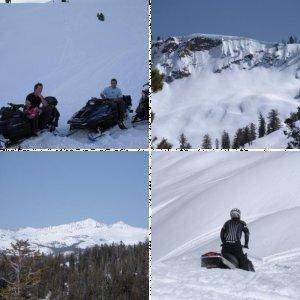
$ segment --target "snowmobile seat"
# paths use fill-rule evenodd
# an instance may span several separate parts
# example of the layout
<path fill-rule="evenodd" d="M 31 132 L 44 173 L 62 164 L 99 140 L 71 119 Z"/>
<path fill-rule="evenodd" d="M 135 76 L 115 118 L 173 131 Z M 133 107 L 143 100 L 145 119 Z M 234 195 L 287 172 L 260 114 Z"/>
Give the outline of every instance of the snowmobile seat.
<path fill-rule="evenodd" d="M 46 98 L 45 96 L 45 100 L 48 104 L 49 105 L 55 107 L 57 106 L 58 102 L 58 101 L 55 97 L 51 96 L 47 96 Z"/>
<path fill-rule="evenodd" d="M 132 100 L 130 95 L 123 95 L 123 99 L 127 107 L 131 107 L 132 105 Z"/>
<path fill-rule="evenodd" d="M 24 108 L 24 104 L 20 104 L 8 103 L 8 105 L 12 108 L 10 109 L 17 110 L 21 108 Z"/>

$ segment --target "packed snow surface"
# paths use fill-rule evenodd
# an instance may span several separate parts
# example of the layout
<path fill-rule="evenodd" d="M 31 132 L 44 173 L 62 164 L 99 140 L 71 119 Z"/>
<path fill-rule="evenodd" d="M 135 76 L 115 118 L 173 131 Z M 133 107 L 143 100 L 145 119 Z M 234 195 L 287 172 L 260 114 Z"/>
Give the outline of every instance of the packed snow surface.
<path fill-rule="evenodd" d="M 68 3 L 62 3 L 58 1 L 46 3 L 0 4 L 0 66 L 0 107 L 5 105 L 9 102 L 24 103 L 26 95 L 32 91 L 35 83 L 40 82 L 44 84 L 43 96 L 54 96 L 59 100 L 58 108 L 61 114 L 58 130 L 62 133 L 68 133 L 67 121 L 92 97 L 98 97 L 103 88 L 109 85 L 111 78 L 117 78 L 119 86 L 124 94 L 131 95 L 133 100 L 133 110 L 137 107 L 141 93 L 142 87 L 148 80 L 148 2 L 144 0 L 72 0 Z M 89 143 L 86 132 L 79 132 L 67 138 L 58 137 L 47 133 L 22 143 L 21 147 L 26 148 L 146 148 L 148 143 L 148 125 L 139 125 L 134 129 L 128 121 L 129 130 L 124 131 L 114 128 L 108 134 L 94 144 Z M 98 12 L 103 12 L 106 18 L 104 22 L 100 22 L 96 16 Z"/>
<path fill-rule="evenodd" d="M 299 196 L 300 188 L 298 181 L 300 174 L 300 152 L 260 152 L 189 152 L 153 153 L 152 178 L 152 295 L 153 299 L 299 299 L 300 291 L 300 200 Z M 219 236 L 220 229 L 229 217 L 229 212 L 234 206 L 242 210 L 242 219 L 247 222 L 250 232 L 250 240 L 248 254 L 256 269 L 255 273 L 239 270 L 201 269 L 201 255 L 208 251 L 220 251 L 221 242 Z"/>
<path fill-rule="evenodd" d="M 96 245 L 116 243 L 133 244 L 146 241 L 147 235 L 147 230 L 142 228 L 133 227 L 122 222 L 121 221 L 111 225 L 105 224 L 92 219 L 87 219 L 82 221 L 74 222 L 67 224 L 42 228 L 30 228 L 32 227 L 21 228 L 15 231 L 0 229 L 0 250 L 4 250 L 10 247 L 11 243 L 21 239 L 24 240 L 28 240 L 32 248 L 45 253 L 62 252 L 75 250 L 75 248 L 80 248 L 82 249 Z"/>
<path fill-rule="evenodd" d="M 247 38 L 198 34 L 185 37 L 171 37 L 167 40 L 154 42 L 152 48 L 152 56 L 153 64 L 161 73 L 165 74 L 166 81 L 162 90 L 152 95 L 152 109 L 155 114 L 152 136 L 157 138 L 158 143 L 164 136 L 177 148 L 179 144 L 178 137 L 183 132 L 194 149 L 201 147 L 203 135 L 209 133 L 214 144 L 216 138 L 220 139 L 221 135 L 224 130 L 228 131 L 232 140 L 237 129 L 253 123 L 258 124 L 258 116 L 261 112 L 265 118 L 271 109 L 277 109 L 282 121 L 299 106 L 299 99 L 294 99 L 300 88 L 299 74 L 300 70 L 300 44 L 292 44 L 266 43 Z M 258 148 L 266 148 L 263 143 Z M 286 143 L 280 148 L 286 148 Z"/>

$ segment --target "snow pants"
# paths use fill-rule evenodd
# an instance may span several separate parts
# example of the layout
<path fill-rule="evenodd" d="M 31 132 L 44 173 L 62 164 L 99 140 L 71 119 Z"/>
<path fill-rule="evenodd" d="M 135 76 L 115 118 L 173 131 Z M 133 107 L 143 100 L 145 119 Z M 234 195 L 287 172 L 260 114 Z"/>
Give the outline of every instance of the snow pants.
<path fill-rule="evenodd" d="M 225 243 L 224 245 L 223 243 L 222 252 L 221 250 L 222 255 L 226 254 L 227 253 L 232 255 L 235 257 L 236 257 L 239 262 L 239 267 L 244 270 L 249 270 L 248 265 L 248 260 L 244 253 L 243 254 L 242 246 L 241 244 L 233 243 Z"/>
<path fill-rule="evenodd" d="M 118 116 L 118 121 L 122 121 L 121 122 L 124 120 L 126 111 L 126 105 L 124 100 L 122 99 L 111 99 L 113 100 L 109 100 L 110 104 L 115 107 L 117 108 Z"/>

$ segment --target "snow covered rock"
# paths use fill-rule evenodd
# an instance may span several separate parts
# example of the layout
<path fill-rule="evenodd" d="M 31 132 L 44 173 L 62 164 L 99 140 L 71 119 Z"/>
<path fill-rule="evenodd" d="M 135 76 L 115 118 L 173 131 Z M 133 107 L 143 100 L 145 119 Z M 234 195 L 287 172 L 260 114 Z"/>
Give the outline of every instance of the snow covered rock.
<path fill-rule="evenodd" d="M 291 112 L 296 110 L 300 102 L 295 98 L 299 90 L 299 82 L 298 77 L 300 65 L 300 44 L 287 44 L 262 42 L 247 38 L 216 35 L 195 34 L 190 36 L 180 37 L 170 37 L 164 41 L 160 40 L 152 43 L 152 65 L 165 75 L 165 84 L 163 90 L 152 95 L 152 109 L 155 114 L 152 136 L 157 137 L 157 143 L 164 137 L 177 147 L 179 134 L 184 133 L 194 148 L 200 147 L 203 136 L 208 133 L 213 141 L 220 138 L 223 131 L 228 131 L 232 140 L 237 129 L 253 123 L 258 124 L 258 114 L 262 113 L 265 117 L 271 109 L 278 109 L 282 122 Z"/>

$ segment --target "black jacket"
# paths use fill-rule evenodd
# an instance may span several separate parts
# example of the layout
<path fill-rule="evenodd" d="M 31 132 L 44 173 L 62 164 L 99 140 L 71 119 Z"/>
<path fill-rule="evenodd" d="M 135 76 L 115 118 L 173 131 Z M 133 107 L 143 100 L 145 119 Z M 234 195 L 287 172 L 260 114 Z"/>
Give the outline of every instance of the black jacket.
<path fill-rule="evenodd" d="M 39 107 L 41 103 L 41 101 L 40 97 L 36 96 L 34 93 L 31 93 L 27 95 L 26 100 L 27 101 L 29 101 L 31 105 L 31 107 Z"/>
<path fill-rule="evenodd" d="M 230 244 L 236 244 L 241 245 L 241 242 L 242 232 L 244 232 L 245 238 L 245 245 L 248 246 L 249 240 L 249 230 L 246 223 L 244 221 L 237 219 L 231 219 L 226 222 L 221 230 L 220 234 L 221 240 L 223 244 L 229 243 Z"/>

